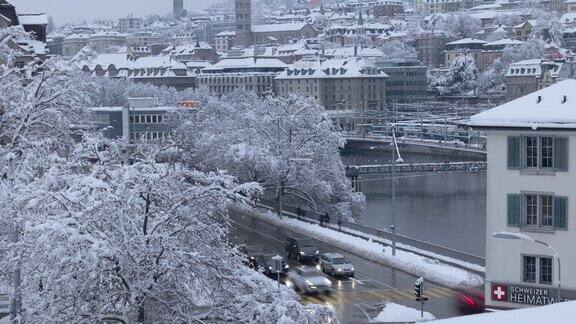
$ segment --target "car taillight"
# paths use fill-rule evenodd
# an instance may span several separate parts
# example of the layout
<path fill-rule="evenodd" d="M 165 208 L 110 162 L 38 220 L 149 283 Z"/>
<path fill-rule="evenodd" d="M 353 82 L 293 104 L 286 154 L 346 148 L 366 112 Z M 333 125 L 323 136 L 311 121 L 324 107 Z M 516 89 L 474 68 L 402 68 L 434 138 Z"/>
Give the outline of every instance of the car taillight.
<path fill-rule="evenodd" d="M 463 295 L 461 296 L 462 298 L 468 306 L 472 307 L 477 305 L 476 301 L 469 297 L 470 296 Z"/>

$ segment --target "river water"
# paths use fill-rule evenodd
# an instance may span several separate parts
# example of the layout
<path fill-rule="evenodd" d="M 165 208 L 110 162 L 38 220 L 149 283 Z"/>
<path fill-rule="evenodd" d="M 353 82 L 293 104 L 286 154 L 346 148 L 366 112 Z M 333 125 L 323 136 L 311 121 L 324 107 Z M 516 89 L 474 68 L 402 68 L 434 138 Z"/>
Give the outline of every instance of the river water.
<path fill-rule="evenodd" d="M 469 173 L 441 173 L 429 175 L 421 175 L 399 178 L 396 187 L 396 223 L 397 233 L 481 256 L 485 254 L 486 187 L 486 172 L 471 172 Z M 361 188 L 367 199 L 367 207 L 360 223 L 376 228 L 388 228 L 391 224 L 391 182 L 388 175 L 376 175 L 362 177 Z M 391 153 L 383 151 L 349 150 L 342 153 L 343 162 L 350 165 L 367 164 L 386 164 L 391 162 Z M 421 154 L 405 154 L 401 153 L 405 163 L 459 161 L 463 159 Z"/>

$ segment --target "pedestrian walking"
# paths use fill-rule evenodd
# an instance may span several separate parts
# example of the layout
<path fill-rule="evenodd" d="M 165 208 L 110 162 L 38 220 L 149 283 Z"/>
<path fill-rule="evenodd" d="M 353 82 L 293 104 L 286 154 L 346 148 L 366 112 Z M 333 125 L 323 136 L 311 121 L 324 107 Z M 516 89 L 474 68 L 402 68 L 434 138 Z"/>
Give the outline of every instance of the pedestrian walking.
<path fill-rule="evenodd" d="M 328 225 L 330 222 L 330 217 L 327 212 L 325 215 L 325 226 L 328 227 Z"/>
<path fill-rule="evenodd" d="M 339 216 L 338 221 L 338 230 L 341 231 L 341 224 L 342 226 L 341 216 Z"/>
<path fill-rule="evenodd" d="M 302 212 L 302 208 L 300 207 L 298 207 L 296 212 L 298 220 L 301 220 Z"/>

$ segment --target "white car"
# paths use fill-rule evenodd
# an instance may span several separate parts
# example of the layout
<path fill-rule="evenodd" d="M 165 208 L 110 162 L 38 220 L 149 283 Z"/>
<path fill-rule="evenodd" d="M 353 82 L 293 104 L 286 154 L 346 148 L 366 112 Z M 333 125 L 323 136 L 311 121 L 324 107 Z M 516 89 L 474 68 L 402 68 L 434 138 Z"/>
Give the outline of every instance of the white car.
<path fill-rule="evenodd" d="M 293 271 L 288 272 L 288 277 L 294 286 L 296 290 L 300 291 L 304 293 L 329 293 L 331 289 L 332 282 L 321 273 L 314 267 L 308 267 L 303 266 L 295 268 Z"/>
<path fill-rule="evenodd" d="M 325 273 L 329 274 L 333 277 L 340 276 L 354 277 L 355 271 L 354 267 L 351 262 L 351 261 L 346 258 L 340 254 L 336 253 L 326 253 L 320 256 L 320 269 Z"/>

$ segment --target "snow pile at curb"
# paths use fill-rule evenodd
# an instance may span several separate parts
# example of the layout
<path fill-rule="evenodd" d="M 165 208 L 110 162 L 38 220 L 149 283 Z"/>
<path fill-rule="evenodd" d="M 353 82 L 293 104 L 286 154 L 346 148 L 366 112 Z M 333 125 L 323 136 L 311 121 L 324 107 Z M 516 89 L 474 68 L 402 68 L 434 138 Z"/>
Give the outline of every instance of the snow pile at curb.
<path fill-rule="evenodd" d="M 235 210 L 272 224 L 310 237 L 362 257 L 412 274 L 451 288 L 463 288 L 483 285 L 483 279 L 479 276 L 455 267 L 440 263 L 439 261 L 401 250 L 396 250 L 396 256 L 392 255 L 391 247 L 387 247 L 377 242 L 356 237 L 312 224 L 285 217 L 281 219 L 275 214 L 269 211 L 256 211 L 236 206 L 230 206 Z"/>
<path fill-rule="evenodd" d="M 421 317 L 421 311 L 416 309 L 411 308 L 401 305 L 390 302 L 387 302 L 384 308 L 378 316 L 370 321 L 374 323 L 383 323 L 416 322 L 421 322 L 435 320 L 435 316 L 428 312 L 424 312 L 424 317 Z"/>

